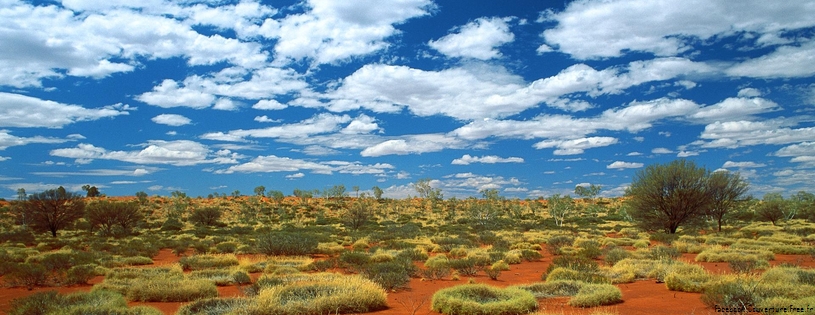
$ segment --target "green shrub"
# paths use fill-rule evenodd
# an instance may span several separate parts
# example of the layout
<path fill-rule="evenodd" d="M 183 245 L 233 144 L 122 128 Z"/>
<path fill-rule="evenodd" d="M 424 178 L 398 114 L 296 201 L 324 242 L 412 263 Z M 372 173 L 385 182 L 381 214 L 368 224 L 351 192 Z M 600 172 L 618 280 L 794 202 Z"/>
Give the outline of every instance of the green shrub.
<path fill-rule="evenodd" d="M 27 297 L 16 299 L 11 302 L 11 308 L 8 314 L 13 315 L 123 315 L 162 315 L 163 313 L 157 309 L 150 307 L 142 306 L 131 308 L 127 308 L 127 304 L 124 298 L 118 293 L 107 291 L 101 291 L 81 292 L 65 295 L 61 295 L 54 291 L 48 291 L 46 292 L 39 292 Z"/>
<path fill-rule="evenodd" d="M 232 298 L 211 298 L 198 300 L 188 304 L 182 305 L 180 309 L 176 312 L 176 315 L 204 315 L 225 314 L 229 314 L 234 311 L 244 309 L 251 305 L 252 301 L 246 298 L 230 297 Z"/>
<path fill-rule="evenodd" d="M 571 280 L 552 280 L 554 281 L 549 281 L 519 286 L 518 288 L 528 291 L 534 294 L 536 298 L 546 298 L 564 296 L 575 296 L 585 284 L 584 282 Z"/>
<path fill-rule="evenodd" d="M 307 234 L 299 234 L 283 232 L 271 232 L 257 236 L 257 244 L 258 252 L 268 255 L 309 255 L 317 252 L 318 241 L 314 236 Z"/>
<path fill-rule="evenodd" d="M 725 262 L 743 260 L 756 260 L 763 261 L 774 260 L 774 253 L 764 250 L 754 250 L 740 249 L 724 248 L 720 246 L 711 246 L 697 255 L 695 259 L 697 261 L 712 262 Z"/>
<path fill-rule="evenodd" d="M 701 266 L 692 264 L 678 264 L 670 269 L 664 280 L 668 289 L 672 291 L 690 292 L 697 293 L 702 292 L 703 286 L 712 278 L 708 272 Z"/>
<path fill-rule="evenodd" d="M 9 273 L 5 277 L 5 281 L 12 286 L 25 286 L 28 290 L 32 290 L 35 286 L 46 286 L 49 274 L 47 269 L 41 265 L 26 263 L 15 265 Z"/>
<path fill-rule="evenodd" d="M 579 290 L 577 294 L 568 301 L 568 305 L 578 307 L 591 307 L 614 304 L 622 302 L 622 294 L 619 288 L 610 284 L 584 284 Z"/>
<path fill-rule="evenodd" d="M 675 249 L 681 253 L 692 253 L 697 254 L 701 252 L 705 249 L 705 246 L 694 241 L 686 241 L 682 239 L 675 241 L 671 244 Z"/>
<path fill-rule="evenodd" d="M 599 265 L 594 260 L 588 259 L 584 257 L 574 256 L 562 256 L 554 258 L 552 264 L 547 268 L 547 273 L 559 267 L 563 267 L 581 272 L 593 273 L 599 270 Z"/>
<path fill-rule="evenodd" d="M 141 279 L 134 282 L 132 287 L 128 291 L 126 295 L 127 299 L 131 301 L 154 302 L 186 302 L 204 298 L 211 298 L 219 296 L 215 285 L 212 281 L 204 280 L 180 280 L 154 279 Z"/>
<path fill-rule="evenodd" d="M 448 262 L 449 267 L 453 269 L 461 275 L 468 276 L 475 276 L 481 268 L 482 270 L 484 266 L 477 265 L 475 259 L 468 257 L 469 258 L 454 259 L 450 259 Z"/>
<path fill-rule="evenodd" d="M 235 284 L 235 279 L 232 272 L 228 270 L 218 269 L 208 269 L 206 270 L 198 270 L 192 271 L 189 275 L 189 279 L 202 279 L 212 281 L 215 285 L 219 286 L 223 286 Z"/>
<path fill-rule="evenodd" d="M 218 253 L 234 253 L 237 251 L 239 244 L 236 242 L 222 242 L 217 244 L 215 248 Z"/>
<path fill-rule="evenodd" d="M 344 276 L 327 274 L 301 276 L 299 281 L 288 281 L 284 279 L 278 279 L 282 283 L 262 289 L 256 299 L 256 303 L 246 308 L 247 314 L 317 314 L 340 313 L 367 313 L 387 308 L 386 294 L 381 287 L 367 279 L 359 276 Z"/>
<path fill-rule="evenodd" d="M 422 276 L 427 279 L 434 280 L 442 279 L 450 276 L 451 272 L 451 268 L 448 260 L 446 256 L 441 255 L 437 255 L 429 258 L 425 263 L 425 269 L 420 271 Z"/>
<path fill-rule="evenodd" d="M 575 242 L 575 246 L 579 248 L 578 255 L 589 259 L 594 259 L 600 257 L 603 253 L 600 247 L 600 243 L 596 240 L 592 239 L 579 239 Z"/>
<path fill-rule="evenodd" d="M 386 290 L 391 290 L 391 291 L 407 287 L 410 280 L 410 276 L 401 263 L 393 262 L 384 262 L 382 263 L 375 263 L 367 265 L 364 269 L 363 273 L 365 277 L 376 283 Z"/>
<path fill-rule="evenodd" d="M 239 265 L 239 261 L 234 254 L 205 254 L 203 255 L 197 255 L 182 257 L 179 261 L 179 263 L 184 270 L 198 270 L 212 268 L 219 268 L 235 266 Z"/>
<path fill-rule="evenodd" d="M 467 284 L 444 289 L 438 291 L 433 295 L 431 307 L 434 311 L 447 315 L 497 314 L 502 315 L 525 314 L 530 312 L 536 309 L 538 305 L 537 301 L 532 293 L 516 288 L 508 288 L 502 289 L 480 284 Z"/>
<path fill-rule="evenodd" d="M 620 248 L 614 248 L 608 251 L 607 251 L 605 255 L 604 260 L 608 265 L 613 265 L 622 260 L 631 257 L 631 254 L 627 250 Z"/>
<path fill-rule="evenodd" d="M 757 284 L 756 279 L 742 276 L 722 276 L 709 282 L 703 286 L 701 299 L 709 308 L 715 308 L 738 309 L 746 312 L 748 309 L 744 306 L 757 305 L 757 298 L 753 295 Z"/>
<path fill-rule="evenodd" d="M 739 273 L 743 274 L 748 273 L 752 273 L 762 265 L 760 260 L 753 259 L 739 259 L 733 260 L 728 261 L 729 266 L 734 273 Z"/>
<path fill-rule="evenodd" d="M 548 239 L 546 243 L 548 249 L 550 253 L 554 255 L 558 255 L 562 254 L 561 249 L 566 246 L 570 246 L 574 243 L 574 238 L 570 236 L 562 235 L 557 235 L 559 236 L 554 236 Z"/>
<path fill-rule="evenodd" d="M 88 264 L 71 267 L 66 273 L 66 282 L 69 284 L 87 284 L 87 282 L 97 275 L 96 269 L 98 265 Z"/>
<path fill-rule="evenodd" d="M 669 259 L 673 259 L 681 256 L 681 254 L 676 248 L 660 245 L 657 246 L 653 247 L 649 250 L 648 254 L 648 258 L 655 260 Z"/>
<path fill-rule="evenodd" d="M 331 268 L 333 268 L 337 266 L 338 259 L 334 258 L 330 258 L 332 259 L 329 259 L 314 261 L 309 265 L 309 269 L 314 271 L 323 272 Z"/>
<path fill-rule="evenodd" d="M 358 251 L 346 251 L 341 253 L 339 257 L 339 261 L 346 267 L 358 270 L 360 270 L 362 267 L 370 262 L 370 257 L 367 253 Z"/>

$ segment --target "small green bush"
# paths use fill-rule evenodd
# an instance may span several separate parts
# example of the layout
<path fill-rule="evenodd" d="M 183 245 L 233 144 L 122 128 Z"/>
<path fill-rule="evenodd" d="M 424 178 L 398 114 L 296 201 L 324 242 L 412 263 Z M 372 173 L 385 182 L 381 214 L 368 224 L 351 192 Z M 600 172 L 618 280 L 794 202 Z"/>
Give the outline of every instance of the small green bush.
<path fill-rule="evenodd" d="M 552 280 L 554 281 L 549 281 L 519 286 L 518 288 L 528 291 L 534 294 L 536 298 L 546 298 L 564 296 L 575 296 L 585 284 L 584 282 L 571 280 Z"/>
<path fill-rule="evenodd" d="M 339 255 L 339 260 L 342 264 L 344 266 L 351 269 L 360 270 L 364 266 L 370 262 L 370 255 L 364 252 L 356 251 L 345 251 Z"/>
<path fill-rule="evenodd" d="M 244 309 L 251 305 L 252 301 L 246 298 L 240 298 L 233 297 L 229 298 L 211 298 L 198 300 L 188 304 L 183 305 L 176 313 L 176 315 L 202 315 L 225 314 L 229 314 L 234 311 Z"/>
<path fill-rule="evenodd" d="M 46 292 L 39 292 L 23 298 L 16 299 L 11 302 L 11 308 L 8 314 L 13 315 L 123 315 L 162 315 L 163 313 L 157 309 L 150 307 L 143 306 L 128 308 L 125 299 L 118 293 L 107 291 L 101 291 L 81 292 L 64 295 L 59 294 L 55 291 L 48 291 Z"/>
<path fill-rule="evenodd" d="M 97 275 L 97 265 L 89 264 L 84 264 L 71 267 L 66 273 L 66 282 L 69 284 L 87 284 L 87 282 Z"/>
<path fill-rule="evenodd" d="M 283 232 L 270 232 L 257 237 L 257 245 L 258 252 L 268 255 L 309 255 L 317 252 L 317 248 L 319 244 L 318 240 L 314 236 L 307 234 L 299 234 Z"/>
<path fill-rule="evenodd" d="M 182 280 L 152 279 L 136 280 L 126 294 L 127 299 L 131 301 L 154 302 L 186 302 L 204 298 L 211 298 L 219 296 L 216 286 L 212 281 L 206 280 Z"/>
<path fill-rule="evenodd" d="M 546 243 L 549 252 L 554 255 L 558 255 L 562 254 L 561 249 L 566 246 L 570 246 L 574 243 L 574 238 L 570 236 L 562 235 L 557 235 L 559 236 L 554 236 L 548 239 Z"/>
<path fill-rule="evenodd" d="M 614 304 L 622 302 L 622 294 L 619 288 L 610 284 L 584 284 L 579 290 L 577 294 L 568 301 L 568 305 L 578 307 L 591 307 Z"/>
<path fill-rule="evenodd" d="M 744 306 L 757 305 L 758 299 L 754 294 L 757 283 L 756 279 L 742 276 L 723 276 L 709 282 L 703 286 L 701 299 L 707 306 L 712 308 L 717 307 L 729 309 L 738 309 L 746 312 L 748 309 Z"/>
<path fill-rule="evenodd" d="M 5 277 L 5 281 L 12 286 L 25 286 L 28 290 L 32 290 L 35 286 L 44 286 L 47 284 L 49 273 L 47 269 L 41 265 L 37 264 L 24 263 L 15 265 Z"/>
<path fill-rule="evenodd" d="M 661 245 L 653 247 L 648 251 L 648 258 L 655 260 L 670 259 L 674 259 L 681 256 L 681 253 L 675 248 Z"/>
<path fill-rule="evenodd" d="M 278 279 L 278 284 L 262 289 L 256 299 L 256 303 L 246 308 L 247 314 L 278 314 L 282 315 L 297 314 L 359 313 L 371 312 L 387 308 L 386 294 L 381 287 L 369 280 L 359 276 L 344 276 L 332 274 L 318 274 L 298 276 L 299 281 L 294 281 L 283 279 Z"/>
<path fill-rule="evenodd" d="M 239 265 L 239 261 L 234 254 L 204 254 L 202 255 L 197 255 L 182 257 L 179 261 L 179 263 L 184 270 L 198 270 L 212 268 L 221 268 L 235 266 Z"/>
<path fill-rule="evenodd" d="M 393 262 L 384 262 L 382 263 L 374 263 L 366 266 L 363 272 L 364 276 L 376 283 L 386 290 L 391 290 L 391 291 L 407 287 L 410 280 L 410 276 L 401 263 Z"/>
<path fill-rule="evenodd" d="M 502 289 L 481 284 L 467 284 L 444 289 L 437 291 L 433 296 L 431 304 L 432 310 L 447 315 L 454 315 L 493 314 L 503 315 L 524 314 L 528 313 L 536 309 L 538 305 L 537 301 L 532 293 L 518 288 L 506 288 Z"/>
<path fill-rule="evenodd" d="M 672 291 L 690 292 L 697 293 L 702 292 L 703 286 L 712 278 L 708 272 L 701 266 L 692 264 L 678 264 L 670 269 L 664 280 L 668 289 Z"/>
<path fill-rule="evenodd" d="M 608 265 L 613 265 L 622 260 L 631 257 L 631 254 L 627 250 L 620 248 L 614 248 L 608 251 L 607 251 L 605 255 L 604 260 Z"/>

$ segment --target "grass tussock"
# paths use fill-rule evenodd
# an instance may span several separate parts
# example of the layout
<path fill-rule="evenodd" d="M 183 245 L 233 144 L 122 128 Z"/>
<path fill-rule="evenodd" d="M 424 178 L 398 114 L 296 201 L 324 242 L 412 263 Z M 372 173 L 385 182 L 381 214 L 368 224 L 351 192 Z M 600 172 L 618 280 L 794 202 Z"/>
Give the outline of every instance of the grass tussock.
<path fill-rule="evenodd" d="M 207 280 L 184 280 L 178 281 L 162 279 L 146 279 L 134 281 L 132 288 L 126 294 L 127 299 L 131 301 L 152 302 L 186 302 L 200 299 L 218 297 L 218 291 L 214 282 Z"/>
<path fill-rule="evenodd" d="M 23 298 L 16 299 L 11 302 L 9 315 L 31 315 L 35 314 L 48 315 L 106 315 L 110 314 L 123 315 L 161 315 L 163 313 L 157 309 L 150 307 L 143 306 L 128 308 L 125 299 L 119 294 L 114 292 L 106 291 L 79 292 L 66 295 L 59 294 L 55 291 L 48 291 L 44 292 L 39 292 Z"/>
<path fill-rule="evenodd" d="M 198 255 L 183 257 L 179 260 L 179 263 L 184 270 L 197 270 L 215 268 L 223 268 L 227 267 L 238 266 L 240 263 L 237 257 L 233 254 L 204 254 Z"/>
<path fill-rule="evenodd" d="M 568 301 L 568 305 L 578 307 L 592 307 L 615 304 L 622 302 L 622 294 L 619 288 L 610 284 L 586 284 L 581 287 L 577 294 Z"/>
<path fill-rule="evenodd" d="M 466 284 L 440 290 L 433 295 L 431 307 L 434 311 L 449 315 L 494 314 L 510 315 L 515 314 L 526 314 L 536 309 L 538 305 L 537 301 L 531 292 L 517 288 L 512 287 L 503 289 L 481 284 Z"/>
<path fill-rule="evenodd" d="M 549 281 L 517 286 L 517 288 L 530 292 L 537 298 L 547 298 L 565 296 L 573 296 L 577 294 L 581 287 L 585 285 L 585 283 L 580 281 L 566 280 L 552 280 L 554 281 Z"/>
<path fill-rule="evenodd" d="M 316 314 L 339 313 L 365 313 L 387 308 L 386 294 L 383 289 L 373 282 L 360 276 L 322 275 L 299 276 L 300 281 L 296 281 L 293 277 L 280 277 L 278 285 L 271 285 L 261 290 L 255 300 L 255 304 L 246 308 L 247 314 Z"/>
<path fill-rule="evenodd" d="M 249 298 L 232 298 L 214 298 L 202 299 L 182 306 L 176 313 L 176 315 L 202 315 L 225 314 L 231 314 L 234 312 L 245 309 L 253 303 Z"/>
<path fill-rule="evenodd" d="M 677 264 L 669 270 L 664 280 L 668 289 L 672 291 L 691 292 L 697 293 L 701 292 L 705 284 L 712 279 L 712 276 L 701 266 L 693 264 L 683 264 Z"/>
<path fill-rule="evenodd" d="M 699 262 L 724 262 L 746 260 L 766 261 L 775 259 L 774 253 L 766 250 L 725 248 L 720 246 L 711 246 L 700 253 L 696 256 L 695 260 Z"/>

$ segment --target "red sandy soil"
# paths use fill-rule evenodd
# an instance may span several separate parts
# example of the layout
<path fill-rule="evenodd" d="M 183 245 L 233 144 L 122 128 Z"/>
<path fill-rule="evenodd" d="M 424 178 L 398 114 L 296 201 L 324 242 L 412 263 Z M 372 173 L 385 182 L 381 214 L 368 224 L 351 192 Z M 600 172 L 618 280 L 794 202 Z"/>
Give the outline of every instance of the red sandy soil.
<path fill-rule="evenodd" d="M 701 302 L 700 294 L 668 291 L 665 284 L 649 280 L 618 285 L 623 294 L 623 303 L 606 307 L 584 309 L 567 306 L 568 298 L 552 298 L 539 300 L 539 311 L 555 314 L 588 314 L 601 308 L 619 314 L 641 315 L 648 314 L 715 314 L 714 310 L 708 308 Z M 421 279 L 411 279 L 408 289 L 388 293 L 388 309 L 372 313 L 378 315 L 440 314 L 430 310 L 432 295 L 440 289 L 468 283 L 471 277 L 461 277 L 461 280 L 447 280 L 425 281 Z M 540 261 L 524 263 L 510 266 L 511 270 L 503 272 L 497 280 L 492 280 L 482 274 L 472 277 L 475 282 L 501 287 L 512 285 L 539 282 L 543 273 L 551 263 L 553 257 L 543 250 L 544 258 Z M 101 276 L 91 280 L 88 285 L 50 288 L 36 288 L 30 292 L 24 288 L 0 288 L 0 314 L 7 313 L 13 299 L 27 296 L 37 292 L 55 290 L 63 294 L 82 291 L 90 291 L 93 285 L 104 280 Z M 815 267 L 815 259 L 809 256 L 793 255 L 776 255 L 776 259 L 770 263 L 776 265 L 786 262 L 809 268 Z M 696 263 L 715 273 L 731 273 L 728 263 L 716 263 L 694 262 L 695 254 L 682 254 L 681 260 Z M 169 315 L 174 314 L 185 303 L 147 302 L 129 302 L 129 306 L 146 305 L 154 307 Z M 168 249 L 162 249 L 154 259 L 154 266 L 167 265 L 178 262 L 179 258 Z M 218 287 L 219 295 L 224 297 L 244 295 L 239 288 L 232 286 Z M 251 279 L 256 280 L 261 273 L 253 273 Z"/>

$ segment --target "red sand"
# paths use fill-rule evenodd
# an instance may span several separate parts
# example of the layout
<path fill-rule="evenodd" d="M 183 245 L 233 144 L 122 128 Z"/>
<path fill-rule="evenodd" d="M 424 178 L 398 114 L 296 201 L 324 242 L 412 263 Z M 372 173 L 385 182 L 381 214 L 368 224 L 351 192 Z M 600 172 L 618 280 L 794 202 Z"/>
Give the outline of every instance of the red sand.
<path fill-rule="evenodd" d="M 651 280 L 618 285 L 623 294 L 623 303 L 599 308 L 610 310 L 614 313 L 635 315 L 646 314 L 715 314 L 713 310 L 704 306 L 700 299 L 700 294 L 668 291 L 665 285 Z M 408 289 L 388 293 L 388 309 L 372 313 L 379 315 L 439 314 L 430 310 L 432 295 L 440 289 L 457 285 L 468 283 L 470 277 L 461 277 L 461 280 L 448 280 L 426 281 L 419 279 L 411 279 Z M 491 280 L 482 273 L 472 278 L 476 283 L 483 283 L 500 287 L 541 281 L 541 276 L 553 259 L 544 251 L 544 258 L 540 261 L 511 265 L 511 270 L 503 272 L 497 280 Z M 101 282 L 104 277 L 96 277 L 90 281 L 89 285 L 65 287 L 37 288 L 31 292 L 23 288 L 0 288 L 0 314 L 5 313 L 9 310 L 11 300 L 38 292 L 53 290 L 63 293 L 67 293 L 90 290 L 93 284 Z M 598 308 L 584 309 L 567 306 L 568 298 L 539 299 L 539 310 L 559 314 L 586 314 Z M 776 265 L 786 262 L 810 268 L 815 267 L 815 259 L 809 256 L 793 255 L 776 255 L 776 259 L 770 263 Z M 683 254 L 680 259 L 699 264 L 714 273 L 729 273 L 730 269 L 727 263 L 704 263 L 694 262 L 695 254 Z M 185 303 L 137 302 L 129 302 L 129 306 L 146 305 L 156 307 L 167 315 L 173 314 Z M 180 259 L 168 249 L 162 249 L 154 259 L 155 265 L 168 265 L 176 262 Z M 244 294 L 235 286 L 218 287 L 219 296 L 240 296 Z M 260 274 L 252 274 L 252 278 L 256 279 Z"/>

